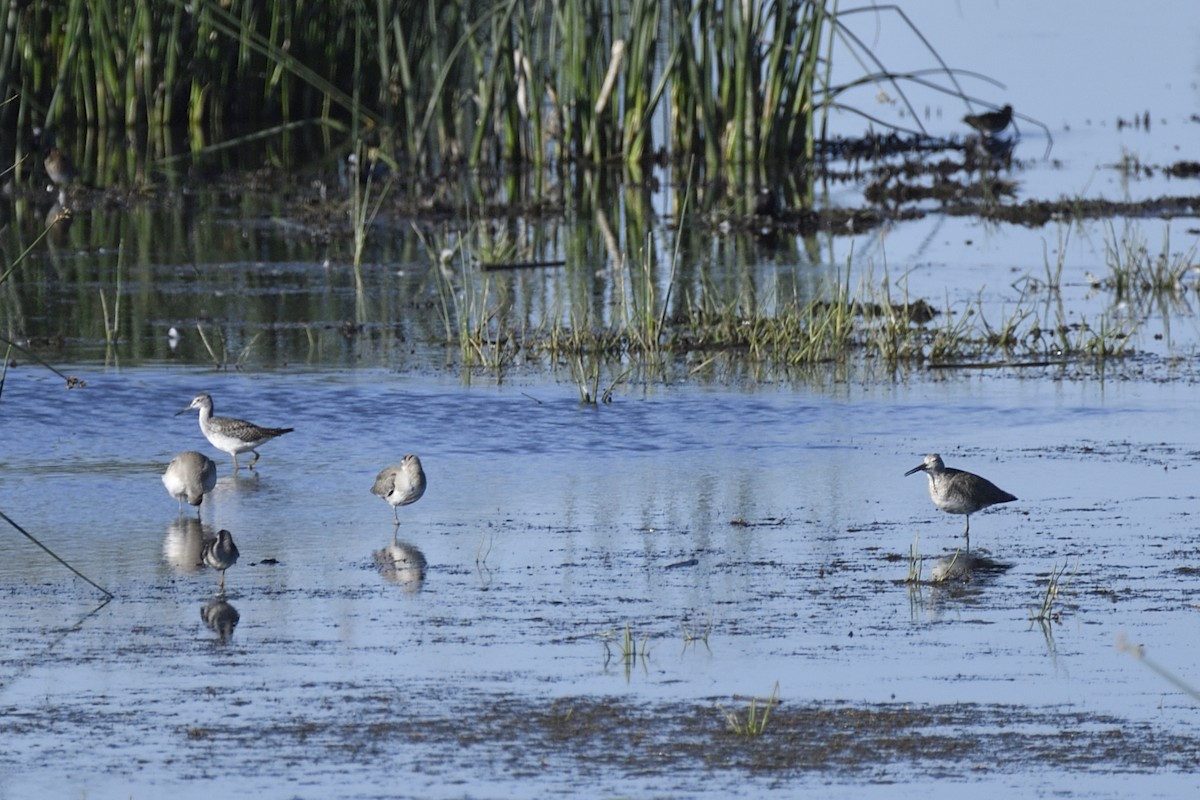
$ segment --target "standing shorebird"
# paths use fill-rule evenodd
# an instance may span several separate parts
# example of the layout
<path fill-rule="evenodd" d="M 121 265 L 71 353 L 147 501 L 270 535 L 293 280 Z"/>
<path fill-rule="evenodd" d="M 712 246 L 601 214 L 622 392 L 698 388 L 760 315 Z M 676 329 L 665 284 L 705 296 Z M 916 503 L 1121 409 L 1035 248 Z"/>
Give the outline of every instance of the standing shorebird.
<path fill-rule="evenodd" d="M 409 454 L 404 456 L 400 463 L 386 468 L 378 474 L 372 487 L 372 493 L 382 498 L 393 507 L 395 522 L 399 526 L 398 507 L 416 502 L 426 490 L 426 479 L 420 460 L 416 455 Z"/>
<path fill-rule="evenodd" d="M 217 538 L 207 540 L 203 543 L 201 554 L 204 564 L 213 569 L 220 570 L 221 574 L 219 593 L 223 594 L 224 590 L 225 571 L 236 563 L 239 557 L 239 551 L 232 538 L 230 531 L 223 529 L 217 533 Z"/>
<path fill-rule="evenodd" d="M 959 469 L 946 468 L 940 455 L 930 454 L 925 456 L 923 463 L 905 473 L 905 476 L 924 471 L 928 478 L 930 497 L 940 510 L 949 513 L 966 515 L 965 537 L 967 550 L 969 551 L 969 518 L 970 514 L 996 504 L 1009 502 L 1019 499 L 982 477 Z"/>
<path fill-rule="evenodd" d="M 49 151 L 43 161 L 43 165 L 53 184 L 61 189 L 66 187 L 75 181 L 77 174 L 73 163 L 69 155 L 58 147 L 54 146 Z"/>
<path fill-rule="evenodd" d="M 215 462 L 197 451 L 185 451 L 172 459 L 162 477 L 162 481 L 170 495 L 178 499 L 181 515 L 184 500 L 197 508 L 197 516 L 200 517 L 200 507 L 204 495 L 212 491 L 216 486 L 217 478 Z"/>
<path fill-rule="evenodd" d="M 241 419 L 213 416 L 213 401 L 209 394 L 203 393 L 196 396 L 188 407 L 176 413 L 177 416 L 193 409 L 199 409 L 199 425 L 203 434 L 214 447 L 232 455 L 235 474 L 239 470 L 237 455 L 248 451 L 254 453 L 254 460 L 248 465 L 248 469 L 253 470 L 259 456 L 256 448 L 272 439 L 294 430 L 293 428 L 265 428 Z"/>
<path fill-rule="evenodd" d="M 1013 112 L 1012 106 L 1007 104 L 997 111 L 968 115 L 963 118 L 963 122 L 976 130 L 985 137 L 990 137 L 1000 133 L 1011 123 Z"/>

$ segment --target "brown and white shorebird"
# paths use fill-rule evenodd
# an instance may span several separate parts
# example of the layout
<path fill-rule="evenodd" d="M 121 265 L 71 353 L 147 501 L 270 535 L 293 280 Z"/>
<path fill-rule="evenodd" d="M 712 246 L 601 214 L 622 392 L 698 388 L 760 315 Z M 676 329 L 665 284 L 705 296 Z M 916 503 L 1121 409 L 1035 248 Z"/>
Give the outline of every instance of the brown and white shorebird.
<path fill-rule="evenodd" d="M 193 409 L 199 409 L 199 425 L 203 434 L 214 447 L 232 455 L 235 474 L 239 468 L 237 457 L 239 453 L 253 452 L 255 457 L 247 467 L 252 470 L 259 457 L 256 448 L 277 437 L 294 430 L 293 428 L 266 428 L 241 419 L 213 416 L 213 401 L 209 394 L 203 393 L 196 396 L 188 407 L 178 412 L 177 416 Z"/>
<path fill-rule="evenodd" d="M 946 468 L 940 455 L 930 454 L 925 456 L 923 463 L 905 473 L 905 477 L 918 472 L 925 472 L 928 478 L 930 497 L 939 509 L 948 513 L 966 515 L 965 537 L 967 550 L 969 550 L 969 515 L 996 504 L 1010 502 L 1019 498 L 1001 489 L 986 479 L 973 473 L 951 468 Z"/>
<path fill-rule="evenodd" d="M 426 477 L 419 459 L 416 455 L 409 454 L 404 456 L 400 463 L 383 469 L 377 476 L 370 491 L 390 504 L 393 508 L 396 525 L 399 525 L 398 507 L 416 502 L 426 490 Z"/>
<path fill-rule="evenodd" d="M 73 163 L 69 155 L 56 145 L 49 150 L 43 161 L 43 165 L 47 174 L 54 185 L 60 188 L 65 188 L 76 180 L 77 174 Z"/>
<path fill-rule="evenodd" d="M 1013 112 L 1012 106 L 1006 104 L 999 111 L 995 111 L 969 115 L 965 116 L 962 121 L 979 132 L 983 137 L 991 137 L 1001 132 L 1011 123 Z"/>
<path fill-rule="evenodd" d="M 231 531 L 223 529 L 218 532 L 217 538 L 205 540 L 202 547 L 201 556 L 204 564 L 213 569 L 219 570 L 221 574 L 219 589 L 220 594 L 224 592 L 225 571 L 236 563 L 240 554 L 238 549 L 232 538 Z"/>
<path fill-rule="evenodd" d="M 170 495 L 178 499 L 181 515 L 184 500 L 197 508 L 197 516 L 200 516 L 200 507 L 204 495 L 212 491 L 216 486 L 217 478 L 215 462 L 197 451 L 185 451 L 176 456 L 169 464 L 162 477 L 163 483 Z"/>

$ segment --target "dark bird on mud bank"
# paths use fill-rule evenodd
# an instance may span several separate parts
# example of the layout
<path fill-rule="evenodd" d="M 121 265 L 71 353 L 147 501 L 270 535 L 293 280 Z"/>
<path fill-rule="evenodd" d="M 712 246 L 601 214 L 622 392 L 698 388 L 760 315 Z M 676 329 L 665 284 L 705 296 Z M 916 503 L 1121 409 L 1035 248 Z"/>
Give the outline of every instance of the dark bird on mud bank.
<path fill-rule="evenodd" d="M 948 513 L 966 515 L 966 525 L 964 529 L 967 550 L 969 550 L 969 518 L 971 514 L 996 504 L 1014 501 L 1017 497 L 1001 489 L 983 477 L 965 471 L 945 467 L 941 455 L 930 454 L 924 457 L 923 463 L 905 473 L 905 477 L 918 472 L 925 472 L 928 478 L 930 497 L 939 509 Z"/>
<path fill-rule="evenodd" d="M 965 116 L 962 121 L 986 137 L 994 136 L 1008 127 L 1011 122 L 1013 114 L 1012 106 L 1006 104 L 1001 110 Z"/>

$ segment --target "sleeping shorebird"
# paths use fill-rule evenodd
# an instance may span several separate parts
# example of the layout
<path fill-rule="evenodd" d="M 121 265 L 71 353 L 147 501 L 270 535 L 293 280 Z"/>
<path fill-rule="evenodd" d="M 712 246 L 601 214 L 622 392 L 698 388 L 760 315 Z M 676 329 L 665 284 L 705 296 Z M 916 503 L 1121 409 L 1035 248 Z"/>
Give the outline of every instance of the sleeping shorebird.
<path fill-rule="evenodd" d="M 379 473 L 371 489 L 372 493 L 383 499 L 393 507 L 395 522 L 399 526 L 398 507 L 416 502 L 423 494 L 426 488 L 426 479 L 420 460 L 416 455 L 409 454 L 404 456 L 400 463 L 386 468 Z"/>
<path fill-rule="evenodd" d="M 200 517 L 200 507 L 204 495 L 212 491 L 215 487 L 217 479 L 215 462 L 197 451 L 186 451 L 173 458 L 161 478 L 170 495 L 178 499 L 181 515 L 184 500 L 197 508 L 197 516 Z"/>

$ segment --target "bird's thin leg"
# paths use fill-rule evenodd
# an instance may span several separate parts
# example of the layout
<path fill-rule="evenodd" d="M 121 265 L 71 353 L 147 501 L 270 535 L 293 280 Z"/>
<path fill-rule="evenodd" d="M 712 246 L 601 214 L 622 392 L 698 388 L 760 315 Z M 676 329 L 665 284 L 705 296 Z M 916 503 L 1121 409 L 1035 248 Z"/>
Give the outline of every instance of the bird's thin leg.
<path fill-rule="evenodd" d="M 393 506 L 395 524 L 398 528 L 399 524 L 398 511 L 398 506 Z"/>
<path fill-rule="evenodd" d="M 969 543 L 969 513 L 966 517 L 966 525 L 964 531 L 965 544 L 966 552 L 970 553 L 969 552 L 970 548 Z"/>
<path fill-rule="evenodd" d="M 235 475 L 239 471 L 239 467 L 236 453 L 233 453 L 232 455 L 234 470 Z"/>
<path fill-rule="evenodd" d="M 259 460 L 260 454 L 258 454 L 256 450 L 251 450 L 254 454 L 254 458 L 250 464 L 248 468 L 253 471 L 255 463 Z"/>

